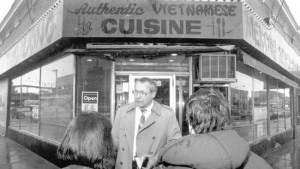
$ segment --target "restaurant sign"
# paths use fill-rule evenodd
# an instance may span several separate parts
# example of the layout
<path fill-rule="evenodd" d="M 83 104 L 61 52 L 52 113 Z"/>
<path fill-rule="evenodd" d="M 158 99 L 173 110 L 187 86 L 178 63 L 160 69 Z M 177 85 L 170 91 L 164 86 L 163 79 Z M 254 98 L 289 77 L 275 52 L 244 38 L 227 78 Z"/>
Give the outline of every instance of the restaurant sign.
<path fill-rule="evenodd" d="M 268 27 L 246 8 L 243 9 L 244 39 L 245 40 L 275 62 L 298 77 L 300 77 L 298 72 L 300 71 L 300 59 L 298 55 L 295 51 L 291 46 L 292 40 L 289 42 L 287 42 L 278 30 L 271 26 L 270 28 Z"/>
<path fill-rule="evenodd" d="M 13 46 L 6 51 L 2 51 L 3 54 L 0 58 L 0 74 L 1 74 L 15 66 L 19 64 L 30 57 L 53 43 L 62 37 L 62 17 L 63 19 L 62 12 L 63 8 L 62 2 L 58 0 L 54 5 L 50 7 L 48 11 L 35 22 L 29 30 L 14 43 Z"/>
<path fill-rule="evenodd" d="M 145 38 L 149 37 L 154 38 L 199 38 L 222 39 L 242 39 L 242 3 L 238 2 L 209 2 L 193 1 L 139 0 L 76 0 L 66 0 L 64 8 L 64 28 L 63 33 L 65 37 L 141 37 Z"/>

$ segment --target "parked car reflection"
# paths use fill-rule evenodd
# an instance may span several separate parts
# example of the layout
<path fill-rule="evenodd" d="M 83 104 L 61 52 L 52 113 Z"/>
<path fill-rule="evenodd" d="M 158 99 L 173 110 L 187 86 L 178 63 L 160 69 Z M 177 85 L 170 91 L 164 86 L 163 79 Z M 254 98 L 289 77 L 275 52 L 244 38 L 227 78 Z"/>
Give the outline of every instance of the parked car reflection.
<path fill-rule="evenodd" d="M 32 105 L 30 106 L 17 107 L 13 107 L 10 109 L 11 117 L 11 118 L 20 119 L 28 119 L 32 121 L 37 122 L 39 121 L 39 106 L 37 105 Z"/>

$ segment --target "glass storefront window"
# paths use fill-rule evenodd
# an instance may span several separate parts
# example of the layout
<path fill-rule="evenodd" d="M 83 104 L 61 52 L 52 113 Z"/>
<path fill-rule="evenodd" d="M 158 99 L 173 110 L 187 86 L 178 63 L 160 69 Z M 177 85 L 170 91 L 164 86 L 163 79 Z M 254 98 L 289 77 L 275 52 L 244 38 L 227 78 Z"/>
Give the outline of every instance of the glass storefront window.
<path fill-rule="evenodd" d="M 237 61 L 237 67 L 236 76 L 237 80 L 235 83 L 231 83 L 230 86 L 230 98 L 229 98 L 231 105 L 231 117 L 233 129 L 237 131 L 237 132 L 241 136 L 246 140 L 251 142 L 254 138 L 253 132 L 254 128 L 253 121 L 253 70 L 252 68 L 248 66 L 243 64 L 241 61 Z"/>
<path fill-rule="evenodd" d="M 129 76 L 124 76 L 118 75 L 120 76 L 116 76 L 115 80 L 116 86 L 115 98 L 116 100 L 115 105 L 116 103 L 116 110 L 121 106 L 127 104 L 129 101 L 129 94 L 132 94 L 129 91 Z"/>
<path fill-rule="evenodd" d="M 252 82 L 252 77 L 248 75 L 241 72 L 236 72 L 236 76 L 238 80 L 236 83 L 231 84 L 231 116 L 233 127 L 239 134 L 241 136 L 248 141 L 252 141 L 253 139 L 253 120 L 252 101 L 253 97 L 252 96 L 252 87 L 253 89 Z M 249 68 L 248 73 L 250 73 L 253 71 Z"/>
<path fill-rule="evenodd" d="M 280 81 L 279 81 L 278 85 L 279 97 L 279 103 L 278 118 L 280 122 L 279 123 L 279 131 L 284 131 L 287 129 L 292 127 L 291 119 L 290 106 L 290 90 L 289 86 L 284 83 Z"/>
<path fill-rule="evenodd" d="M 268 78 L 269 88 L 269 108 L 270 126 L 270 133 L 271 135 L 274 134 L 279 131 L 279 126 L 282 125 L 282 124 L 279 125 L 279 118 L 278 114 L 280 110 L 279 101 L 280 94 L 278 90 L 278 80 L 270 77 Z"/>
<path fill-rule="evenodd" d="M 284 131 L 286 127 L 285 126 L 285 102 L 284 104 L 285 100 L 285 88 L 279 86 L 278 91 L 278 107 L 277 112 L 278 116 L 279 130 L 280 131 Z"/>
<path fill-rule="evenodd" d="M 286 84 L 275 78 L 253 69 L 239 61 L 238 62 L 236 75 L 237 79 L 237 82 L 231 84 L 230 102 L 231 106 L 231 118 L 233 122 L 233 127 L 242 137 L 248 141 L 252 141 L 267 135 L 268 124 L 268 116 L 270 121 L 269 127 L 270 135 L 273 135 L 279 132 L 285 131 L 287 129 L 292 127 L 291 121 L 290 102 L 290 87 Z"/>
<path fill-rule="evenodd" d="M 77 112 L 93 111 L 97 111 L 105 115 L 109 120 L 110 116 L 111 96 L 111 91 L 112 61 L 104 59 L 97 57 L 84 56 L 79 58 L 77 65 L 78 69 L 77 82 Z M 82 93 L 89 92 L 98 93 L 98 106 L 95 108 L 91 108 L 82 106 Z"/>
<path fill-rule="evenodd" d="M 7 127 L 6 126 L 6 122 L 7 108 L 7 104 L 8 88 L 8 80 L 2 80 L 0 83 L 0 126 L 2 126 L 3 128 L 0 127 L 0 135 L 4 135 L 5 134 L 4 127 Z"/>
<path fill-rule="evenodd" d="M 189 97 L 189 77 L 177 76 L 176 77 L 176 115 L 178 120 L 181 127 L 182 133 L 183 135 L 187 135 L 189 132 L 188 124 L 186 119 L 186 115 L 184 113 L 184 106 Z"/>
<path fill-rule="evenodd" d="M 39 112 L 40 104 L 40 69 L 36 69 L 32 71 L 12 80 L 11 94 L 10 109 L 10 126 L 14 128 L 32 133 L 38 135 L 39 133 L 39 124 L 40 120 L 39 116 L 40 110 Z"/>
<path fill-rule="evenodd" d="M 267 83 L 266 76 L 264 73 L 254 70 L 253 86 L 253 90 L 254 96 L 253 94 L 254 104 L 253 114 L 254 128 L 254 139 L 267 135 L 267 116 L 268 118 L 267 109 Z"/>
<path fill-rule="evenodd" d="M 291 123 L 290 104 L 290 89 L 287 85 L 282 82 L 278 80 L 273 78 L 269 78 L 269 101 L 270 121 L 270 135 L 278 133 L 276 132 L 281 132 L 286 130 L 287 129 L 292 127 Z"/>
<path fill-rule="evenodd" d="M 284 113 L 285 119 L 286 129 L 292 128 L 292 122 L 291 107 L 291 99 L 290 95 L 291 93 L 291 89 L 287 86 L 286 85 L 285 92 L 285 98 L 284 102 L 285 114 Z"/>
<path fill-rule="evenodd" d="M 10 95 L 11 93 L 10 108 L 10 127 L 12 127 L 16 129 L 19 129 L 19 124 L 20 120 L 19 120 L 21 117 L 21 113 L 16 109 L 18 108 L 20 104 L 21 95 L 21 77 L 16 77 L 18 78 L 13 79 L 11 83 L 11 90 Z"/>
<path fill-rule="evenodd" d="M 74 55 L 70 55 L 55 61 L 46 65 L 41 67 L 41 94 L 40 127 L 40 136 L 53 140 L 60 142 L 67 127 L 69 123 L 73 117 L 73 97 L 74 75 L 75 72 L 74 67 Z"/>

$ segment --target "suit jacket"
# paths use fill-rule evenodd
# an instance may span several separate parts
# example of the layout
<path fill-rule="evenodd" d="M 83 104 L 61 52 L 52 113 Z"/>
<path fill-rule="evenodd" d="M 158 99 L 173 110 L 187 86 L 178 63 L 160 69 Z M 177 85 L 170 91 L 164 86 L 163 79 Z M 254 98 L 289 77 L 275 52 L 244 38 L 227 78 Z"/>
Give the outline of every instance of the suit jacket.
<path fill-rule="evenodd" d="M 176 139 L 181 138 L 181 131 L 178 124 L 174 111 L 170 107 L 160 104 L 154 101 L 153 106 L 151 110 L 151 113 L 142 127 L 138 132 L 137 137 L 136 144 L 137 156 L 146 155 L 154 155 L 166 144 L 171 141 Z M 133 152 L 133 148 L 135 121 L 135 104 L 131 103 L 126 105 L 119 108 L 116 115 L 112 130 L 112 135 L 114 139 L 115 144 L 118 149 L 116 164 L 116 169 L 132 169 Z"/>

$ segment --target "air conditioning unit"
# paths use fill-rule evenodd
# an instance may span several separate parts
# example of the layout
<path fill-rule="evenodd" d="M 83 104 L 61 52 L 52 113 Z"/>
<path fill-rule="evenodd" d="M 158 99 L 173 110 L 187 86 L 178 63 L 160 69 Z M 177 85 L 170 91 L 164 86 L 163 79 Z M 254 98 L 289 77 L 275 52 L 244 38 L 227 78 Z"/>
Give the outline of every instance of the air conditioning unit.
<path fill-rule="evenodd" d="M 212 53 L 210 54 L 201 54 L 199 57 L 198 63 L 199 63 L 197 67 L 198 70 L 196 70 L 198 75 L 196 80 L 201 83 L 205 82 L 218 83 L 225 83 L 236 82 L 236 55 L 234 54 L 227 54 L 221 53 L 223 54 L 217 53 Z"/>

